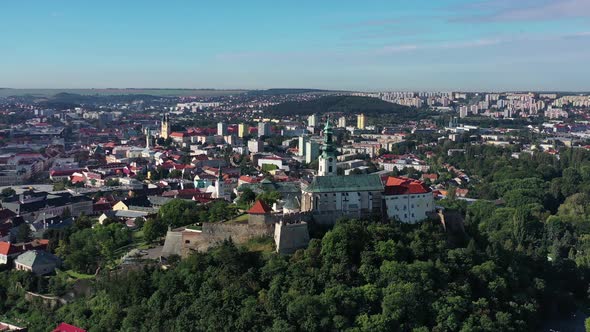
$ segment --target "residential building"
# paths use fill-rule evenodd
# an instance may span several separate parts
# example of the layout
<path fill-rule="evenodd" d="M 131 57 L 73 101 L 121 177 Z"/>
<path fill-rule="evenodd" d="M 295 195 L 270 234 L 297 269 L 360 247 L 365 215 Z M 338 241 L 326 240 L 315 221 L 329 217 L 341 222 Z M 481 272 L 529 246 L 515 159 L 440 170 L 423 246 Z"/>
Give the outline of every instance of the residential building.
<path fill-rule="evenodd" d="M 248 141 L 248 148 L 249 152 L 253 154 L 255 153 L 259 153 L 264 151 L 264 142 L 259 140 L 252 140 Z"/>
<path fill-rule="evenodd" d="M 366 118 L 364 114 L 359 114 L 357 117 L 357 128 L 363 130 L 366 128 Z"/>
<path fill-rule="evenodd" d="M 338 119 L 338 128 L 346 128 L 346 118 L 347 117 L 343 116 Z"/>
<path fill-rule="evenodd" d="M 37 275 L 45 275 L 53 273 L 55 269 L 61 266 L 61 261 L 58 257 L 43 250 L 30 250 L 18 256 L 15 260 L 15 268 L 18 270 L 29 271 Z"/>
<path fill-rule="evenodd" d="M 320 154 L 320 146 L 318 142 L 314 141 L 307 141 L 305 144 L 305 162 L 308 164 L 312 163 L 313 161 L 317 160 Z"/>
<path fill-rule="evenodd" d="M 308 126 L 311 127 L 316 127 L 318 124 L 318 118 L 316 114 L 313 114 L 308 117 Z"/>
<path fill-rule="evenodd" d="M 223 136 L 227 135 L 227 124 L 222 122 L 219 122 L 217 125 L 217 135 L 219 136 Z"/>
<path fill-rule="evenodd" d="M 239 138 L 243 138 L 247 133 L 247 129 L 246 124 L 242 123 L 241 122 L 238 126 L 238 136 Z"/>
<path fill-rule="evenodd" d="M 265 122 L 259 122 L 258 125 L 258 137 L 267 136 L 271 135 L 270 124 L 271 123 Z"/>

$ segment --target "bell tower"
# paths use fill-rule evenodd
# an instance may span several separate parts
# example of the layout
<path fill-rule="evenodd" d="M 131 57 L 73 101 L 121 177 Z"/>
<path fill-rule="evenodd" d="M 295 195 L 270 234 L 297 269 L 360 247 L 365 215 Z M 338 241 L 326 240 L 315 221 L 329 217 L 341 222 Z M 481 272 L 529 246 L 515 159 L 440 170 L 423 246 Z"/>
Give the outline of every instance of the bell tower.
<path fill-rule="evenodd" d="M 333 176 L 337 175 L 336 154 L 336 150 L 333 141 L 333 132 L 329 116 L 327 122 L 323 130 L 324 141 L 324 145 L 322 147 L 322 154 L 320 155 L 318 160 L 319 162 L 318 176 Z"/>
<path fill-rule="evenodd" d="M 169 114 L 165 114 L 162 118 L 161 125 L 161 130 L 160 137 L 164 138 L 162 139 L 166 139 L 168 138 L 170 134 L 171 126 L 169 120 Z"/>

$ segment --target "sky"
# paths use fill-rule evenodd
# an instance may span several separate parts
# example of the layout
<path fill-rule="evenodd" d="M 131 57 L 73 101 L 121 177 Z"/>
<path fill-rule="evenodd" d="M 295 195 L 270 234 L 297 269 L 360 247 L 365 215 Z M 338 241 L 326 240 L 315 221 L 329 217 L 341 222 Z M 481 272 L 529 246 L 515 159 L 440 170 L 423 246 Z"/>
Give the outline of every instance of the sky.
<path fill-rule="evenodd" d="M 68 0 L 0 0 L 0 87 L 21 88 L 217 88 L 221 89 L 310 88 L 374 91 L 395 90 L 490 91 L 528 90 L 590 91 L 590 0 L 353 0 L 191 0 L 110 0 L 90 1 Z"/>

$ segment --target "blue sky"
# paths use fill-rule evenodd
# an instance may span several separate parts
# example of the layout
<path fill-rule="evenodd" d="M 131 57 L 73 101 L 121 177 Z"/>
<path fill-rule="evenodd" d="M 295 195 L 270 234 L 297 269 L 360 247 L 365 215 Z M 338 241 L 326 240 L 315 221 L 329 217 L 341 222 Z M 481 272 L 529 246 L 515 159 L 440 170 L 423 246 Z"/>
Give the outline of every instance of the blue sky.
<path fill-rule="evenodd" d="M 246 88 L 303 87 L 364 90 L 579 90 L 590 90 L 590 0 L 492 0 L 476 1 L 454 0 L 371 0 L 359 1 L 307 0 L 195 1 L 181 0 L 85 1 L 63 0 L 2 0 L 0 6 L 0 86 L 20 88 L 161 87 L 177 88 Z"/>

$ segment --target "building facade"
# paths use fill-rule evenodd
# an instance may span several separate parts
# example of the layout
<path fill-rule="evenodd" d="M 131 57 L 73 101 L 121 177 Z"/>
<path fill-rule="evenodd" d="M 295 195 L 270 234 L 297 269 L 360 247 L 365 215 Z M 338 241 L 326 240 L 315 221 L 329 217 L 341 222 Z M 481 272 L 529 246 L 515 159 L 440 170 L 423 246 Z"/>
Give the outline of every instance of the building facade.
<path fill-rule="evenodd" d="M 414 224 L 427 218 L 427 213 L 431 212 L 435 210 L 434 199 L 433 193 L 427 185 L 421 181 L 403 177 L 389 177 L 386 183 L 385 190 L 383 196 L 384 207 L 388 218 L 398 220 L 404 223 L 409 223 Z"/>

